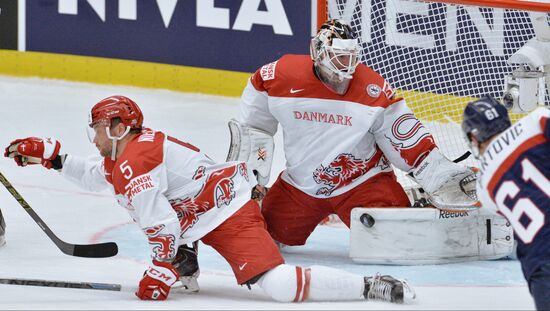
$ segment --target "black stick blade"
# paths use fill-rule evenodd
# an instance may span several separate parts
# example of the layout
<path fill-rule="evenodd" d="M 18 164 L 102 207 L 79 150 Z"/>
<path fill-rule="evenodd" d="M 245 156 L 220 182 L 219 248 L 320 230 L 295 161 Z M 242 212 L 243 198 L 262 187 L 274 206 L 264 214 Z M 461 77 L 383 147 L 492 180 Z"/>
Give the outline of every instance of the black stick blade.
<path fill-rule="evenodd" d="M 0 181 L 9 192 L 31 217 L 37 224 L 64 254 L 75 256 L 93 258 L 102 258 L 115 256 L 118 252 L 118 246 L 113 242 L 85 245 L 77 245 L 68 243 L 58 238 L 31 207 L 23 198 L 5 177 L 0 171 Z"/>
<path fill-rule="evenodd" d="M 0 284 L 16 285 L 33 286 L 53 287 L 66 288 L 86 289 L 101 290 L 117 291 L 121 291 L 121 284 L 100 283 L 80 282 L 57 281 L 51 280 L 27 279 L 22 279 L 16 278 L 12 279 L 6 278 L 0 278 Z"/>
<path fill-rule="evenodd" d="M 62 249 L 65 254 L 81 257 L 94 258 L 102 258 L 115 256 L 118 252 L 118 247 L 116 243 L 112 242 L 108 242 L 106 243 L 95 244 L 83 245 L 76 245 L 75 244 L 71 254 Z"/>

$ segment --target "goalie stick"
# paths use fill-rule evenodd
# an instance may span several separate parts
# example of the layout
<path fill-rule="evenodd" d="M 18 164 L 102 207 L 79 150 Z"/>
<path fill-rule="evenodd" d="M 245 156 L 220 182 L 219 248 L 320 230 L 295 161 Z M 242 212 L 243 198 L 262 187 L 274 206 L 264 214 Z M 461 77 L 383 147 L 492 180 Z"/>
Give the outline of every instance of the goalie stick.
<path fill-rule="evenodd" d="M 36 213 L 0 171 L 0 181 L 10 193 L 31 217 L 62 252 L 68 255 L 81 257 L 98 258 L 110 257 L 115 256 L 118 252 L 118 247 L 116 243 L 111 242 L 96 244 L 90 244 L 84 245 L 67 243 L 57 237 Z"/>
<path fill-rule="evenodd" d="M 121 285 L 119 284 L 102 283 L 80 282 L 57 281 L 49 280 L 30 279 L 8 278 L 0 278 L 0 284 L 16 285 L 35 286 L 51 287 L 66 288 L 87 289 L 98 290 L 121 291 Z"/>

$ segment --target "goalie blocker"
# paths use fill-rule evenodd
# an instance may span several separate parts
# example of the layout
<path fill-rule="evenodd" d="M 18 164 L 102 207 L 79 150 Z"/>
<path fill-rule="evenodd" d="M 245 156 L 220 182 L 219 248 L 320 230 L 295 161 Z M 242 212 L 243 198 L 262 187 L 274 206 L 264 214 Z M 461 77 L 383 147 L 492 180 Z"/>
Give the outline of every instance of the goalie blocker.
<path fill-rule="evenodd" d="M 512 255 L 514 251 L 514 245 L 513 232 L 509 222 L 502 216 L 489 213 L 483 209 L 464 211 L 448 211 L 432 208 L 354 208 L 351 214 L 350 258 L 357 263 L 374 264 L 414 265 L 423 264 L 438 264 L 477 260 L 489 260 L 502 258 Z"/>
<path fill-rule="evenodd" d="M 231 140 L 230 147 L 226 161 L 245 161 L 253 171 L 259 184 L 264 187 L 269 181 L 271 167 L 273 159 L 274 143 L 273 136 L 268 133 L 261 130 L 249 127 L 239 123 L 236 119 L 231 119 L 228 124 L 230 130 Z"/>

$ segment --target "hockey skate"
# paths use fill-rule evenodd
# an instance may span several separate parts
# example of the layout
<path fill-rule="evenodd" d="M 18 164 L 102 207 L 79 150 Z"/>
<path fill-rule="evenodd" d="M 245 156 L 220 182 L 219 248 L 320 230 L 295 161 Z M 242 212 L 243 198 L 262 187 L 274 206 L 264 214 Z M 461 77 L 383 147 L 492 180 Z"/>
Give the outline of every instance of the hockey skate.
<path fill-rule="evenodd" d="M 175 292 L 186 293 L 196 293 L 200 290 L 197 279 L 200 274 L 200 270 L 198 264 L 198 243 L 194 242 L 192 247 L 185 245 L 181 245 L 178 250 L 175 260 L 172 263 L 180 275 L 179 280 L 171 287 Z"/>
<path fill-rule="evenodd" d="M 415 299 L 416 295 L 414 291 L 405 280 L 398 280 L 388 275 L 380 276 L 378 274 L 372 277 L 364 277 L 365 284 L 364 297 L 368 300 L 377 300 L 395 303 L 403 303 L 410 300 Z"/>

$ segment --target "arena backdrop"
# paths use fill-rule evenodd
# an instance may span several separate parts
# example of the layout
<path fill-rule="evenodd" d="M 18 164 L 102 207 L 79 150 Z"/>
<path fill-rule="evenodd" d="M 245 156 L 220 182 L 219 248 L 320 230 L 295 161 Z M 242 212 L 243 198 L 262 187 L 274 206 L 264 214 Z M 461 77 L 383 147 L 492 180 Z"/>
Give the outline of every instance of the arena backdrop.
<path fill-rule="evenodd" d="M 1 49 L 16 49 L 20 52 L 1 50 L 0 73 L 27 76 L 38 76 L 104 83 L 125 84 L 227 95 L 239 95 L 250 73 L 264 64 L 270 62 L 287 53 L 308 53 L 310 39 L 316 20 L 312 14 L 316 1 L 304 0 L 111 0 L 45 0 L 9 1 L 3 0 L 0 25 L 9 23 L 10 27 L 2 27 Z"/>
<path fill-rule="evenodd" d="M 39 0 L 1 0 L 0 5 L 0 73 L 24 76 L 35 76 L 101 83 L 121 84 L 224 95 L 239 96 L 251 72 L 287 53 L 309 53 L 309 41 L 320 20 L 317 0 Z M 342 17 L 353 21 L 352 25 L 363 29 L 360 38 L 365 50 L 363 61 L 369 64 L 380 58 L 393 60 L 386 66 L 374 66 L 398 89 L 430 92 L 429 86 L 434 85 L 433 78 L 422 81 L 408 77 L 420 72 L 429 72 L 431 76 L 458 74 L 471 66 L 459 63 L 452 70 L 458 71 L 438 70 L 439 64 L 432 60 L 459 59 L 471 52 L 460 48 L 462 43 L 472 39 L 459 33 L 452 41 L 440 33 L 428 32 L 430 25 L 439 25 L 446 22 L 436 11 L 445 9 L 444 5 L 432 4 L 432 13 L 420 16 L 398 0 L 332 0 L 335 4 L 329 12 L 330 17 Z M 502 64 L 512 52 L 504 40 L 502 46 L 492 44 L 492 40 L 481 38 L 482 46 L 478 49 L 484 58 L 483 64 Z M 466 79 L 442 85 L 441 93 L 458 96 L 475 96 L 466 85 L 472 83 Z M 506 27 L 496 28 L 497 11 L 482 12 L 488 26 L 497 37 L 506 31 Z M 471 29 L 474 37 L 480 25 L 475 25 L 469 18 L 472 12 L 460 11 L 464 18 L 459 19 Z M 383 8 L 391 3 L 400 9 L 390 15 Z M 403 21 L 401 27 L 390 27 L 392 18 Z M 483 72 L 484 66 L 474 66 L 475 73 Z M 417 40 L 397 40 L 413 37 Z M 489 76 L 491 81 L 502 81 Z"/>

